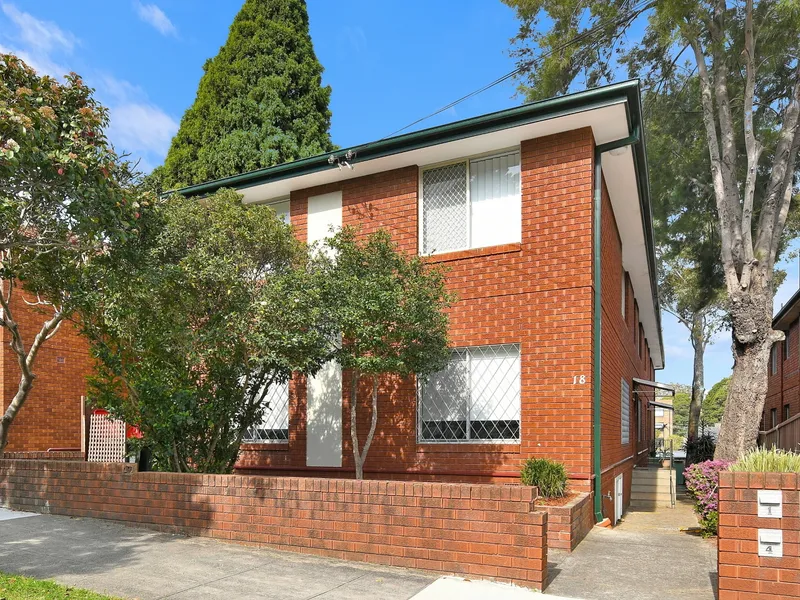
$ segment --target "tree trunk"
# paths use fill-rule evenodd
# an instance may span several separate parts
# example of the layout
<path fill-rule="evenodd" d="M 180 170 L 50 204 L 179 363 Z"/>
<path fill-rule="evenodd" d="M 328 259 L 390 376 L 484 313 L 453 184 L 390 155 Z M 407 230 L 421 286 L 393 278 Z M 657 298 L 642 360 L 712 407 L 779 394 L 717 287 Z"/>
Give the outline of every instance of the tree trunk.
<path fill-rule="evenodd" d="M 0 419 L 0 456 L 1 458 L 7 445 L 9 432 L 14 419 L 26 400 L 32 387 L 35 376 L 31 373 L 27 375 L 22 374 L 17 392 L 6 410 Z"/>
<path fill-rule="evenodd" d="M 729 392 L 715 454 L 716 460 L 736 460 L 755 446 L 767 391 L 767 372 L 771 349 L 774 342 L 783 338 L 783 333 L 771 330 L 772 306 L 771 278 L 760 269 L 755 269 L 749 290 L 731 295 L 729 312 L 732 320 L 734 367 L 729 386 Z"/>
<path fill-rule="evenodd" d="M 353 370 L 351 385 L 350 420 L 355 470 L 355 476 L 357 480 L 363 480 L 363 466 L 375 434 L 377 423 L 378 375 L 372 375 L 372 410 L 370 428 L 364 446 L 363 450 L 359 451 L 359 446 L 357 430 L 357 391 L 359 376 L 357 371 Z"/>
<path fill-rule="evenodd" d="M 698 437 L 701 408 L 704 394 L 704 355 L 706 342 L 705 337 L 705 318 L 701 311 L 693 315 L 691 335 L 694 352 L 693 363 L 693 378 L 688 420 L 687 439 L 693 440 Z"/>

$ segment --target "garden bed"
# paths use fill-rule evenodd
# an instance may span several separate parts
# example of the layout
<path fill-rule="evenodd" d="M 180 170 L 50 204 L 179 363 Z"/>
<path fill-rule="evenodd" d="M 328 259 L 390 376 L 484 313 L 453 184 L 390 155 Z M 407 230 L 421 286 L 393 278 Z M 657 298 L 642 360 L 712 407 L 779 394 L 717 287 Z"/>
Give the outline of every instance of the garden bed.
<path fill-rule="evenodd" d="M 536 500 L 537 508 L 548 512 L 547 527 L 547 541 L 548 547 L 572 551 L 588 533 L 594 525 L 594 518 L 590 493 L 582 492 L 571 492 L 562 498 L 545 500 L 543 497 Z"/>

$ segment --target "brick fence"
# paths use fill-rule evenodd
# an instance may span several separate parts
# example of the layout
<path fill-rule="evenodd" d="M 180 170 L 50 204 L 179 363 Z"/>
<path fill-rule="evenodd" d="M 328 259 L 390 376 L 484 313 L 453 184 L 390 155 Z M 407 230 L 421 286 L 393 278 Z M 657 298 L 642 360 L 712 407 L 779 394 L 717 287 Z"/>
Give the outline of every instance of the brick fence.
<path fill-rule="evenodd" d="M 548 512 L 547 527 L 547 533 L 548 547 L 573 551 L 593 527 L 595 523 L 591 494 L 583 492 L 563 506 L 546 506 L 540 505 L 540 509 Z"/>
<path fill-rule="evenodd" d="M 497 579 L 542 589 L 547 579 L 546 512 L 534 510 L 535 488 L 508 486 L 221 475 L 138 473 L 136 465 L 34 460 L 0 460 L 0 506 L 53 514 L 109 519 L 142 525 L 164 531 L 217 538 L 339 558 Z"/>
<path fill-rule="evenodd" d="M 718 571 L 719 575 L 719 600 L 740 600 L 800 598 L 800 554 L 799 550 L 800 516 L 800 488 L 797 474 L 721 472 L 720 476 L 719 495 Z M 782 490 L 782 518 L 758 518 L 757 490 Z M 783 545 L 783 558 L 759 556 L 759 529 L 782 530 Z"/>

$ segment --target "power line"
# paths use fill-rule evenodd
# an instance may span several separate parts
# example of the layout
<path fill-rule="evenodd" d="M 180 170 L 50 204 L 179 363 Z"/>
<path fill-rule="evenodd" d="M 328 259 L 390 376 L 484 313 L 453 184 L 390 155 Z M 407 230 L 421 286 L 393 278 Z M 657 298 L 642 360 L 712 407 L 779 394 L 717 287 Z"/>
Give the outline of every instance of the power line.
<path fill-rule="evenodd" d="M 598 22 L 600 23 L 550 50 L 524 63 L 512 71 L 442 107 L 435 111 L 397 130 L 381 139 L 392 137 L 467 100 L 531 68 L 544 59 L 592 36 L 600 30 L 610 25 L 619 25 L 643 12 L 656 4 L 657 0 L 645 0 L 630 8 L 623 16 Z"/>

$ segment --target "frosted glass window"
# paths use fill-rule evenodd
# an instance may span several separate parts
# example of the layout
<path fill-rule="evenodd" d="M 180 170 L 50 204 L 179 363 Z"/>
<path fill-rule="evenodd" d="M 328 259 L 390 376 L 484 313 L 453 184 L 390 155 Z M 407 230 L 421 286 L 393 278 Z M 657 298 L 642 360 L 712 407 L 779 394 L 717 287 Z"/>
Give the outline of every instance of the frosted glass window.
<path fill-rule="evenodd" d="M 269 205 L 275 212 L 279 219 L 280 219 L 286 223 L 290 223 L 290 204 L 289 200 L 273 203 Z"/>
<path fill-rule="evenodd" d="M 521 241 L 520 154 L 516 152 L 510 154 L 471 161 L 470 166 L 471 247 L 483 247 Z"/>
<path fill-rule="evenodd" d="M 422 175 L 422 227 L 421 242 L 423 254 L 431 254 L 517 242 L 521 241 L 520 153 L 516 151 L 495 156 L 456 163 L 423 170 Z"/>
<path fill-rule="evenodd" d="M 446 368 L 430 377 L 420 390 L 420 426 L 419 441 L 447 441 L 454 442 L 502 440 L 515 442 L 520 440 L 520 353 L 518 344 L 509 344 L 468 348 L 454 350 Z"/>

